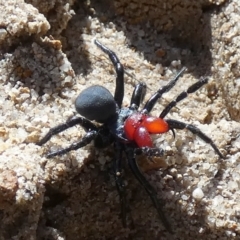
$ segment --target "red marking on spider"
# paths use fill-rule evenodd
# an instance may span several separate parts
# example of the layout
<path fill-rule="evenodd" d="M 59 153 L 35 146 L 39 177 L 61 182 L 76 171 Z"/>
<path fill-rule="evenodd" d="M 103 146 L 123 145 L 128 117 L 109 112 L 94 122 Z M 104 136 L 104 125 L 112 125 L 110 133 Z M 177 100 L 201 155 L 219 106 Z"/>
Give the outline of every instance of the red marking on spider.
<path fill-rule="evenodd" d="M 128 117 L 124 124 L 124 131 L 126 135 L 127 138 L 132 141 L 135 141 L 139 148 L 140 147 L 153 147 L 153 143 L 150 134 L 161 134 L 166 132 L 169 131 L 169 126 L 167 122 L 161 118 L 149 116 L 142 113 L 134 113 Z"/>

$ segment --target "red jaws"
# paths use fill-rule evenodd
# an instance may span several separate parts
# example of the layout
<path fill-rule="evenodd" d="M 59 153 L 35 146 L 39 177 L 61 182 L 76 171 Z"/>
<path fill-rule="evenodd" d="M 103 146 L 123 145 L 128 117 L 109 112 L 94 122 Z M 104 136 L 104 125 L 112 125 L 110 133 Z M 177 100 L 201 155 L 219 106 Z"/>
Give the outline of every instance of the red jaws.
<path fill-rule="evenodd" d="M 145 127 L 141 126 L 137 128 L 134 134 L 134 139 L 138 146 L 139 147 L 153 147 L 152 139 L 151 139 L 150 135 Z"/>
<path fill-rule="evenodd" d="M 139 147 L 153 147 L 153 144 L 151 139 L 150 134 L 159 134 L 167 132 L 169 129 L 169 127 L 166 121 L 160 118 L 148 116 L 140 113 L 135 113 L 130 116 L 129 116 L 125 122 L 124 126 L 124 130 L 127 138 L 131 141 L 135 141 Z"/>
<path fill-rule="evenodd" d="M 169 129 L 169 127 L 166 121 L 160 118 L 153 117 L 147 116 L 144 120 L 142 124 L 148 131 L 151 134 L 159 134 L 167 132 Z"/>
<path fill-rule="evenodd" d="M 136 130 L 140 125 L 141 124 L 143 115 L 139 113 L 135 113 L 135 114 L 130 115 L 126 120 L 124 124 L 124 131 L 126 135 L 126 137 L 130 140 L 134 140 L 134 134 Z"/>

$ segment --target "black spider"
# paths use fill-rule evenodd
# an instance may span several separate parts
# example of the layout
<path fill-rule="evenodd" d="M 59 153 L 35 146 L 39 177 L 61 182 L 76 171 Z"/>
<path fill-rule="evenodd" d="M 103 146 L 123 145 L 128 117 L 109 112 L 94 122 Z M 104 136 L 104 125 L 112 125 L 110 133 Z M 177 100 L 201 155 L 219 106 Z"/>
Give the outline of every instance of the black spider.
<path fill-rule="evenodd" d="M 78 113 L 83 116 L 75 118 L 53 128 L 39 141 L 38 145 L 42 145 L 49 141 L 52 136 L 78 124 L 82 126 L 86 132 L 85 136 L 77 142 L 72 144 L 67 148 L 58 150 L 47 154 L 47 158 L 64 154 L 70 151 L 79 149 L 94 141 L 94 146 L 98 148 L 104 148 L 113 143 L 115 149 L 114 166 L 114 173 L 117 189 L 120 197 L 122 221 L 125 228 L 126 224 L 126 217 L 127 213 L 126 206 L 125 188 L 122 173 L 122 156 L 124 151 L 131 170 L 136 178 L 144 187 L 151 199 L 166 229 L 171 232 L 170 225 L 163 213 L 160 202 L 157 197 L 157 193 L 145 178 L 139 169 L 135 158 L 136 154 L 144 153 L 148 156 L 160 156 L 164 153 L 163 149 L 154 147 L 151 139 L 150 134 L 160 134 L 172 130 L 174 135 L 174 129 L 187 129 L 207 143 L 211 145 L 220 158 L 224 157 L 212 140 L 199 129 L 195 126 L 171 119 L 163 119 L 177 103 L 187 97 L 188 94 L 194 92 L 208 82 L 207 78 L 202 78 L 177 96 L 178 97 L 167 105 L 158 117 L 153 117 L 149 115 L 156 102 L 161 98 L 162 94 L 170 90 L 185 70 L 184 67 L 169 83 L 158 90 L 146 103 L 141 111 L 137 110 L 142 102 L 146 92 L 146 85 L 142 83 L 137 84 L 132 95 L 130 107 L 126 108 L 122 108 L 122 102 L 124 94 L 124 71 L 123 67 L 115 53 L 95 39 L 95 43 L 102 51 L 108 55 L 115 68 L 117 76 L 116 79 L 116 87 L 114 96 L 104 87 L 98 85 L 92 86 L 86 89 L 79 94 L 75 102 L 75 106 Z M 97 125 L 91 122 L 93 120 L 101 124 Z"/>

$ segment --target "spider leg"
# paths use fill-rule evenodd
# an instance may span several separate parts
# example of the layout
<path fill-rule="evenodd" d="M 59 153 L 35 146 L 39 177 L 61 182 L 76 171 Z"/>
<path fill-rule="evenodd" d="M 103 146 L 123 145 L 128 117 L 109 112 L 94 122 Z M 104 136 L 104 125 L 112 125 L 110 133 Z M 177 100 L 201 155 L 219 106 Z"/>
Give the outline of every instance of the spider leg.
<path fill-rule="evenodd" d="M 183 68 L 182 68 L 172 80 L 166 85 L 161 88 L 148 100 L 143 109 L 143 111 L 149 113 L 155 105 L 158 100 L 159 99 L 161 98 L 163 94 L 169 91 L 175 85 L 177 81 L 186 69 L 185 67 Z"/>
<path fill-rule="evenodd" d="M 136 178 L 144 188 L 150 197 L 152 201 L 152 202 L 155 207 L 164 226 L 171 234 L 172 232 L 170 225 L 163 212 L 161 207 L 162 203 L 157 197 L 157 194 L 155 190 L 146 179 L 142 173 L 141 172 L 138 166 L 135 158 L 135 154 L 133 149 L 127 147 L 126 152 L 128 163 L 133 173 Z"/>
<path fill-rule="evenodd" d="M 131 98 L 130 107 L 132 109 L 136 109 L 136 111 L 143 100 L 146 94 L 146 84 L 143 82 L 140 83 L 136 85 L 133 93 Z"/>
<path fill-rule="evenodd" d="M 176 120 L 171 119 L 167 119 L 166 121 L 169 125 L 170 129 L 187 129 L 191 132 L 196 135 L 200 138 L 205 142 L 208 144 L 210 144 L 215 151 L 219 156 L 220 158 L 224 158 L 224 157 L 218 148 L 212 140 L 211 138 L 210 138 L 201 131 L 200 129 L 193 125 L 184 123 Z"/>
<path fill-rule="evenodd" d="M 76 150 L 85 146 L 91 142 L 97 135 L 98 134 L 97 131 L 93 130 L 88 132 L 87 132 L 85 136 L 79 141 L 70 145 L 69 147 L 52 152 L 47 154 L 46 157 L 49 158 L 56 156 L 62 155 L 67 153 L 73 150 Z"/>
<path fill-rule="evenodd" d="M 52 136 L 57 134 L 61 132 L 78 124 L 82 126 L 85 130 L 85 131 L 94 130 L 95 130 L 96 132 L 97 128 L 93 123 L 86 119 L 81 117 L 77 117 L 79 118 L 75 118 L 71 119 L 65 123 L 52 128 L 49 131 L 37 144 L 37 145 L 41 146 L 51 139 Z"/>
<path fill-rule="evenodd" d="M 159 117 L 162 118 L 164 118 L 176 104 L 184 99 L 189 95 L 187 94 L 193 93 L 203 86 L 205 84 L 209 81 L 207 80 L 209 79 L 201 77 L 199 81 L 190 86 L 187 90 L 188 91 L 184 91 L 177 96 L 176 99 L 169 103 L 164 109 L 161 113 Z"/>
<path fill-rule="evenodd" d="M 114 66 L 117 75 L 116 80 L 116 87 L 115 91 L 114 98 L 119 108 L 121 107 L 123 99 L 124 93 L 124 69 L 118 58 L 114 52 L 102 44 L 97 40 L 95 40 L 94 43 L 105 53 L 109 56 L 109 58 Z"/>
<path fill-rule="evenodd" d="M 127 226 L 126 221 L 127 214 L 127 210 L 126 205 L 127 207 L 126 196 L 126 192 L 125 185 L 123 181 L 122 162 L 122 152 L 123 150 L 121 145 L 117 143 L 116 144 L 115 148 L 116 150 L 116 156 L 114 159 L 114 175 L 116 183 L 117 190 L 119 195 L 121 207 L 121 215 L 123 227 L 125 227 Z"/>

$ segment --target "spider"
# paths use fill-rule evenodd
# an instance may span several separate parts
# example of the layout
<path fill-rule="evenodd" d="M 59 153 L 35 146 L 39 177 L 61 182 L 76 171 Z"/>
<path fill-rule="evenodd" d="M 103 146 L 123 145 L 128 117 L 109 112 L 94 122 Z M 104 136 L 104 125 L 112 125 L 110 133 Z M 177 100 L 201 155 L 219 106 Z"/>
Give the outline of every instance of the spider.
<path fill-rule="evenodd" d="M 208 82 L 207 78 L 202 78 L 180 94 L 164 108 L 159 117 L 150 116 L 149 114 L 161 96 L 172 88 L 185 70 L 184 68 L 166 85 L 156 91 L 145 104 L 141 111 L 139 107 L 143 100 L 146 93 L 146 84 L 141 82 L 136 85 L 132 95 L 129 107 L 122 107 L 122 103 L 124 95 L 124 69 L 116 54 L 97 40 L 94 40 L 95 44 L 109 57 L 116 71 L 116 86 L 114 96 L 105 87 L 98 85 L 91 86 L 81 92 L 76 99 L 75 104 L 76 111 L 82 116 L 73 118 L 64 123 L 50 129 L 48 133 L 37 143 L 41 146 L 49 141 L 52 136 L 76 125 L 80 125 L 86 132 L 83 138 L 67 147 L 47 154 L 46 157 L 50 158 L 68 153 L 69 151 L 76 150 L 85 146 L 93 141 L 96 148 L 104 148 L 110 145 L 114 145 L 115 155 L 113 162 L 114 174 L 116 185 L 120 200 L 122 221 L 123 226 L 126 227 L 127 209 L 126 191 L 123 179 L 122 161 L 123 153 L 125 153 L 128 164 L 131 170 L 136 178 L 144 188 L 150 197 L 165 228 L 170 232 L 172 232 L 170 225 L 162 210 L 162 202 L 158 198 L 155 190 L 146 179 L 139 168 L 135 158 L 139 154 L 145 154 L 149 157 L 156 156 L 161 156 L 165 153 L 163 149 L 155 147 L 151 138 L 151 134 L 162 134 L 171 130 L 175 138 L 174 129 L 186 129 L 195 134 L 213 148 L 221 159 L 223 156 L 213 141 L 198 128 L 193 125 L 171 119 L 165 119 L 166 116 L 175 105 Z M 92 123 L 93 119 L 98 124 Z"/>

